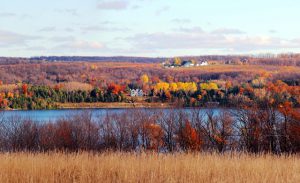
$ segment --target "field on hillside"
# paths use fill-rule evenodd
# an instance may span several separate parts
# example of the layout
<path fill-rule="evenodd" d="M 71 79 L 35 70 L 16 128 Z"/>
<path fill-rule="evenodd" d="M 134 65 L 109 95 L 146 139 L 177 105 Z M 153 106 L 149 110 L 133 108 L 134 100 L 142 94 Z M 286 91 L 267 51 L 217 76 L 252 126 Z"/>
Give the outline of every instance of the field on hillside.
<path fill-rule="evenodd" d="M 165 68 L 159 63 L 144 63 L 122 62 L 31 62 L 23 62 L 21 63 L 0 65 L 0 81 L 5 84 L 14 84 L 20 82 L 24 82 L 32 84 L 50 85 L 63 82 L 70 82 L 95 83 L 101 84 L 106 83 L 115 83 L 122 84 L 138 80 L 142 74 L 147 74 L 153 82 L 160 80 L 169 81 L 194 81 L 196 82 L 200 80 L 229 80 L 236 83 L 252 80 L 255 76 L 268 75 L 273 80 L 281 79 L 282 80 L 288 80 L 298 78 L 300 77 L 300 67 L 296 66 L 264 65 L 229 65 L 221 64 L 187 68 Z"/>
<path fill-rule="evenodd" d="M 300 160 L 299 156 L 286 156 L 258 155 L 254 156 L 242 154 L 227 154 L 223 155 L 209 154 L 146 154 L 116 153 L 107 153 L 99 154 L 81 153 L 73 154 L 55 153 L 43 154 L 39 153 L 35 154 L 23 153 L 6 153 L 0 155 L 0 182 L 151 182 L 155 183 L 164 182 L 274 182 L 286 182 L 295 183 L 300 182 Z"/>

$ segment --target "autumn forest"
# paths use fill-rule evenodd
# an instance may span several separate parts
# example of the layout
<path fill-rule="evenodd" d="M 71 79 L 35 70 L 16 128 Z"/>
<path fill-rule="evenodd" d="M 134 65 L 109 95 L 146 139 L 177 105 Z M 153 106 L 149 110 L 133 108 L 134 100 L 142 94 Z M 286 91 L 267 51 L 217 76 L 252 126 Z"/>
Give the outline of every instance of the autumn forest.
<path fill-rule="evenodd" d="M 43 151 L 58 149 L 71 151 L 86 150 L 108 150 L 131 151 L 142 149 L 160 152 L 185 151 L 213 151 L 222 152 L 235 150 L 256 153 L 264 152 L 279 153 L 295 153 L 300 151 L 300 117 L 300 82 L 299 77 L 300 69 L 297 55 L 282 55 L 277 58 L 250 58 L 230 57 L 212 58 L 208 61 L 209 65 L 197 67 L 183 67 L 165 68 L 159 61 L 151 63 L 142 60 L 133 62 L 127 61 L 113 62 L 108 60 L 102 61 L 69 61 L 62 60 L 54 61 L 48 58 L 34 59 L 2 58 L 0 68 L 0 106 L 2 110 L 19 109 L 31 110 L 40 109 L 53 109 L 73 107 L 83 107 L 85 103 L 96 108 L 101 104 L 102 108 L 113 107 L 119 107 L 126 103 L 125 108 L 132 108 L 125 114 L 108 114 L 93 121 L 90 115 L 75 116 L 71 119 L 60 119 L 50 124 L 42 124 L 20 118 L 2 119 L 1 148 L 10 151 L 20 151 L 24 150 Z M 135 108 L 167 108 L 171 110 L 166 113 L 155 113 L 151 114 Z M 130 91 L 136 89 L 143 91 L 142 96 L 132 96 Z M 178 66 L 186 58 L 175 58 Z M 180 110 L 191 107 L 192 114 Z M 193 62 L 200 62 L 202 58 L 191 58 Z M 215 113 L 209 110 L 219 108 L 221 112 Z M 171 62 L 173 58 L 167 58 L 165 62 Z M 208 110 L 204 113 L 201 109 Z"/>

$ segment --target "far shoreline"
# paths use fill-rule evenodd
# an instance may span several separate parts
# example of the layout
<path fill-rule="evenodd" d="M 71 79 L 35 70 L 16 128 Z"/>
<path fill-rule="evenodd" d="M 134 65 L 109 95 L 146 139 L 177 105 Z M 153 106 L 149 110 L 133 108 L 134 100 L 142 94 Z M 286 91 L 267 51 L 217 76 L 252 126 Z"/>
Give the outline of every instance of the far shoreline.
<path fill-rule="evenodd" d="M 228 107 L 219 105 L 213 106 L 207 106 L 187 107 L 179 107 L 177 106 L 173 103 L 148 103 L 144 102 L 132 103 L 113 102 L 109 103 L 98 102 L 94 103 L 89 103 L 83 102 L 85 103 L 56 103 L 57 107 L 58 108 L 43 109 L 1 109 L 0 112 L 19 111 L 32 111 L 61 110 L 85 110 L 92 109 L 90 110 L 97 109 L 148 109 L 206 109 L 210 108 L 215 109 L 233 109 L 236 107 Z M 299 111 L 300 111 L 300 108 L 294 108 Z"/>
<path fill-rule="evenodd" d="M 56 103 L 57 107 L 58 108 L 42 109 L 4 109 L 0 110 L 0 112 L 7 111 L 34 111 L 55 110 L 76 110 L 95 109 L 191 109 L 210 108 L 207 106 L 187 107 L 179 107 L 177 106 L 173 103 L 148 103 L 144 102 L 132 103 L 113 102 L 109 103 L 97 102 L 95 103 Z M 210 107 L 213 108 L 231 108 L 233 107 L 215 106 Z"/>

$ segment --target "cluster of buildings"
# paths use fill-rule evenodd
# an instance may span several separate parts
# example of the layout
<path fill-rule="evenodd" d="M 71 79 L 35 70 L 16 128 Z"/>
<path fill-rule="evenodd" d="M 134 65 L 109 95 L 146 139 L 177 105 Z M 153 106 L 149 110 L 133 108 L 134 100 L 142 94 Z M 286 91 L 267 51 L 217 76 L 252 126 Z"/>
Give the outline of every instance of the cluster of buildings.
<path fill-rule="evenodd" d="M 190 60 L 186 60 L 182 61 L 180 64 L 176 64 L 173 62 L 174 63 L 164 62 L 161 64 L 166 68 L 184 67 L 189 68 L 187 67 L 192 67 L 207 66 L 209 65 L 207 61 L 203 61 L 197 62 Z"/>
<path fill-rule="evenodd" d="M 142 97 L 144 94 L 143 90 L 139 89 L 130 89 L 130 96 L 133 97 Z"/>

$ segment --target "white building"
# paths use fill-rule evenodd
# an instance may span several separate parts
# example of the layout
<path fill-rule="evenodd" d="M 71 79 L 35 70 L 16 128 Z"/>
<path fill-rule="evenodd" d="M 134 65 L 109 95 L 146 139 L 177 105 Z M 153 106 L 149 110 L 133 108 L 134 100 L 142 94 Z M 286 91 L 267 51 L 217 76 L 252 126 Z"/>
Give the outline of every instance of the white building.
<path fill-rule="evenodd" d="M 133 97 L 142 97 L 144 95 L 142 90 L 140 89 L 130 89 L 130 96 Z"/>
<path fill-rule="evenodd" d="M 200 63 L 199 66 L 205 66 L 209 65 L 207 61 L 204 61 Z"/>

